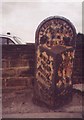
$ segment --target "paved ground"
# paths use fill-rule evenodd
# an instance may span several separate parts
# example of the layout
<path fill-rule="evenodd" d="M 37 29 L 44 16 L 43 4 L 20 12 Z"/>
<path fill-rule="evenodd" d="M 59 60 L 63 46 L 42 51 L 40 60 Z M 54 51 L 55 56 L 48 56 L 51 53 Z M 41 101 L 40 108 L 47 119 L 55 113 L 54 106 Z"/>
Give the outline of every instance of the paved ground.
<path fill-rule="evenodd" d="M 44 106 L 43 107 L 35 105 L 32 101 L 33 91 L 33 89 L 32 88 L 28 89 L 27 88 L 25 89 L 26 88 L 18 89 L 20 88 L 16 89 L 11 89 L 11 88 L 9 89 L 4 89 L 3 91 L 2 108 L 2 114 L 3 118 L 40 118 L 38 117 L 43 118 L 68 118 L 66 117 L 73 118 L 81 118 L 82 116 L 82 96 L 81 92 L 75 91 L 73 93 L 73 98 L 71 102 L 64 106 L 58 109 L 54 110 L 52 110 Z"/>
<path fill-rule="evenodd" d="M 2 88 L 0 86 L 0 118 L 2 118 L 2 89 L 1 91 Z"/>

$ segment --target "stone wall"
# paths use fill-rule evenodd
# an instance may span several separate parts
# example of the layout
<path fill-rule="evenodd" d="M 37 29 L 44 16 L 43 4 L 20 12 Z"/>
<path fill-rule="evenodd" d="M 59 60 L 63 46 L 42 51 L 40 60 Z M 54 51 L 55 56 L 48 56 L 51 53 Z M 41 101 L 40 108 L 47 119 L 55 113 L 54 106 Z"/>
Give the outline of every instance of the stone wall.
<path fill-rule="evenodd" d="M 10 86 L 27 86 L 29 81 L 32 82 L 33 76 L 34 78 L 35 60 L 35 45 L 33 44 L 30 44 L 26 45 L 15 45 L 3 46 L 2 49 L 2 82 L 3 86 L 7 87 Z"/>
<path fill-rule="evenodd" d="M 84 84 L 83 78 L 84 80 L 84 75 L 82 73 L 84 66 L 83 65 L 83 61 L 84 57 L 83 59 L 84 47 L 84 34 L 82 34 L 78 33 L 77 35 L 76 44 L 75 57 L 75 59 L 74 64 L 75 62 L 74 67 L 73 74 L 74 72 L 73 77 L 73 83 L 78 83 L 76 84 L 80 83 L 83 83 Z"/>

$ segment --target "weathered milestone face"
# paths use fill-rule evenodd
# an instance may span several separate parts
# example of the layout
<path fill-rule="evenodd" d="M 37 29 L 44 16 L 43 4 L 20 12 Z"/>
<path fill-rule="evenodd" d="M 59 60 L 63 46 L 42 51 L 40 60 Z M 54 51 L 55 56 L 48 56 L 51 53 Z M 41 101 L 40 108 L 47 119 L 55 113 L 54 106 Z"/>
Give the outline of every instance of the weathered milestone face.
<path fill-rule="evenodd" d="M 54 60 L 52 56 L 51 55 L 49 56 L 45 51 L 43 52 L 40 51 L 40 49 L 38 49 L 37 54 L 37 70 L 36 77 L 39 78 L 38 80 L 43 83 L 49 88 L 51 86 L 52 82 L 52 77 L 54 72 L 53 67 L 53 62 Z"/>
<path fill-rule="evenodd" d="M 38 46 L 37 47 L 37 69 L 36 78 L 40 78 L 36 80 L 40 80 L 44 85 L 45 83 L 47 87 L 51 86 L 52 82 L 52 78 L 54 73 L 55 72 L 53 68 L 53 64 L 55 60 L 52 56 L 52 55 L 47 54 L 47 52 L 41 52 L 39 46 L 42 46 L 51 50 L 53 46 L 54 47 L 58 45 L 68 46 L 73 46 L 74 41 L 76 36 L 76 31 L 74 27 L 71 22 L 67 19 L 62 17 L 52 17 L 45 19 L 38 27 L 36 33 L 36 42 Z M 72 71 L 73 65 L 74 52 L 67 51 L 61 54 L 60 54 L 62 61 L 60 64 L 58 71 L 58 80 L 56 82 L 56 87 L 62 87 L 60 86 L 64 85 L 66 86 L 67 84 L 69 85 L 73 84 L 71 82 Z M 56 51 L 58 51 L 57 49 Z"/>
<path fill-rule="evenodd" d="M 71 80 L 72 75 L 73 63 L 74 55 L 74 51 L 66 51 L 66 52 L 61 54 L 62 58 L 62 61 L 59 66 L 58 71 L 58 82 L 56 84 L 57 87 L 61 87 L 63 85 L 67 86 L 68 85 L 72 85 L 72 78 Z"/>
<path fill-rule="evenodd" d="M 44 20 L 38 28 L 37 30 L 36 37 L 36 38 L 38 42 L 38 44 L 42 44 L 46 46 L 47 47 L 49 47 L 57 45 L 68 45 L 66 46 L 72 45 L 75 38 L 75 33 L 76 35 L 75 29 L 71 22 L 64 18 L 60 18 L 60 17 L 58 18 L 54 17 L 53 19 L 51 18 Z"/>
<path fill-rule="evenodd" d="M 76 33 L 75 29 L 71 22 L 65 18 L 61 17 L 57 17 L 53 16 L 55 17 L 50 17 L 46 19 L 39 25 L 37 29 L 35 38 L 36 42 L 36 79 L 37 83 L 36 88 L 36 95 L 35 97 L 41 101 L 45 102 L 47 105 L 52 106 L 54 107 L 59 105 L 59 106 L 63 103 L 64 105 L 64 101 L 66 103 L 64 100 L 66 96 L 68 100 L 67 94 L 68 96 L 68 93 L 71 97 L 72 87 L 72 71 L 73 67 L 74 51 L 75 41 Z"/>
<path fill-rule="evenodd" d="M 53 75 L 55 75 L 57 71 L 57 75 L 56 78 L 54 78 L 56 81 L 56 86 L 57 88 L 61 88 L 63 86 L 71 86 L 72 84 L 72 72 L 73 66 L 74 52 L 75 52 L 74 50 L 70 50 L 60 53 L 59 56 L 61 60 L 58 61 L 60 62 L 57 61 L 58 57 L 57 56 L 59 55 L 56 55 L 56 59 L 55 56 L 53 56 L 45 51 L 41 51 L 41 49 L 38 49 L 37 52 L 37 70 L 36 75 L 37 81 L 41 82 L 43 84 L 48 88 L 52 85 L 53 79 Z M 54 69 L 55 68 L 57 69 Z"/>

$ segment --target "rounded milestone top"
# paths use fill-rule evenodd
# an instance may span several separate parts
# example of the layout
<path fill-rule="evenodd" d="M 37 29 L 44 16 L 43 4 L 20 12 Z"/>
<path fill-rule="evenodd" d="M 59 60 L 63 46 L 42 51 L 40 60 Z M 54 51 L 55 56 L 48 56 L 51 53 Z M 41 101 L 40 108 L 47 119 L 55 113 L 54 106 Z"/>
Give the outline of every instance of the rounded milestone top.
<path fill-rule="evenodd" d="M 50 47 L 58 45 L 73 46 L 75 46 L 76 30 L 73 24 L 66 18 L 59 16 L 53 16 L 49 17 L 43 20 L 39 25 L 36 31 L 35 40 L 36 46 L 41 45 L 45 45 L 46 47 Z"/>

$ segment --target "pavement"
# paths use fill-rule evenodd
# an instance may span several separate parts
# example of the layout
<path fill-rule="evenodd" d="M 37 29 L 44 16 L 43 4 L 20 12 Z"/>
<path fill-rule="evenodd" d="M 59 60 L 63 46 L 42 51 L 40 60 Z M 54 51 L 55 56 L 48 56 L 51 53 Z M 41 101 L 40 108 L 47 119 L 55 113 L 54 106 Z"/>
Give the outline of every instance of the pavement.
<path fill-rule="evenodd" d="M 84 92 L 84 84 L 74 84 L 73 87 L 73 89 L 78 90 L 82 92 Z"/>
<path fill-rule="evenodd" d="M 73 97 L 71 102 L 66 105 L 65 105 L 60 108 L 54 110 L 50 109 L 45 106 L 41 106 L 37 105 L 32 102 L 33 93 L 33 89 L 32 87 L 30 88 L 21 88 L 15 89 L 17 88 L 11 89 L 13 88 L 7 88 L 3 90 L 2 99 L 3 97 L 2 102 L 2 118 L 82 118 L 83 111 L 82 104 L 82 93 L 81 91 L 79 92 L 75 90 L 75 92 L 73 89 Z"/>
<path fill-rule="evenodd" d="M 0 83 L 0 118 L 2 118 L 2 87 Z M 0 82 L 1 83 L 1 82 Z"/>
<path fill-rule="evenodd" d="M 33 113 L 19 114 L 10 114 L 12 115 L 8 114 L 4 115 L 4 118 L 82 118 L 81 114 L 79 113 L 69 113 L 61 112 L 57 112 L 53 113 L 55 112 L 51 112 L 49 113 L 39 113 L 41 114 L 37 113 L 35 113 L 31 114 Z"/>

